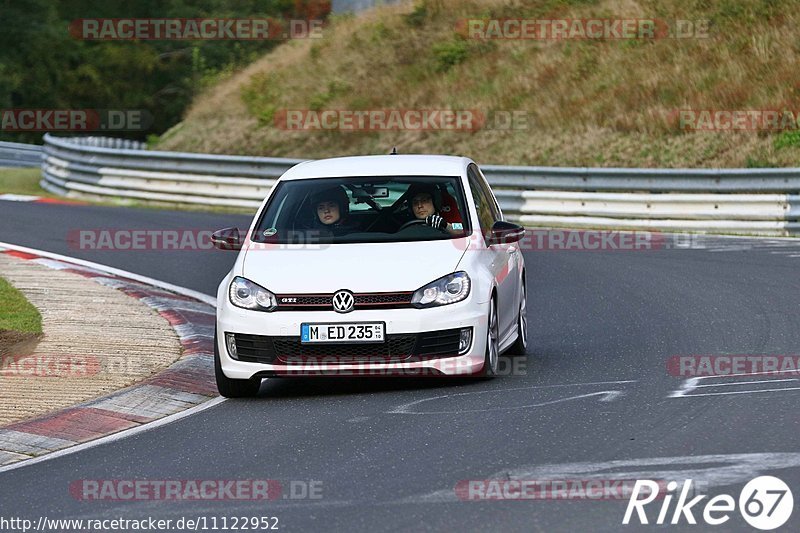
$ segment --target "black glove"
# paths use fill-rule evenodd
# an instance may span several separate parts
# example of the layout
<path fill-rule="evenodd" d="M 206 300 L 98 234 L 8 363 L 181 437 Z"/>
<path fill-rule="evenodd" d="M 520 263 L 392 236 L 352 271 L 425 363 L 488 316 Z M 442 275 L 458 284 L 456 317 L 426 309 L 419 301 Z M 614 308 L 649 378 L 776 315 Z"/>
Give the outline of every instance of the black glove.
<path fill-rule="evenodd" d="M 425 219 L 425 223 L 434 228 L 442 230 L 446 230 L 447 223 L 441 216 L 433 214 L 429 216 Z"/>

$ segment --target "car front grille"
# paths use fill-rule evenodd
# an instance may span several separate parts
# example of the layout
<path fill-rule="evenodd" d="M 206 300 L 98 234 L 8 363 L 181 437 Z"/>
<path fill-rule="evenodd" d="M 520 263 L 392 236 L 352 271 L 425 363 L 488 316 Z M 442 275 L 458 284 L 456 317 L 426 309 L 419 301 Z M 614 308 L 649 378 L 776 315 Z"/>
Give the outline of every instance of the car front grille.
<path fill-rule="evenodd" d="M 277 311 L 328 311 L 333 309 L 333 293 L 329 294 L 282 294 L 276 295 L 278 303 Z M 387 293 L 354 293 L 354 310 L 365 309 L 385 309 L 408 308 L 412 307 L 411 300 L 414 292 L 389 292 Z"/>
<path fill-rule="evenodd" d="M 384 343 L 301 344 L 300 337 L 263 336 L 235 333 L 237 359 L 241 361 L 268 364 L 343 364 L 403 362 L 412 359 L 432 359 L 457 356 L 460 332 L 459 328 L 413 334 L 403 334 L 387 335 Z"/>
<path fill-rule="evenodd" d="M 416 335 L 388 335 L 386 341 L 382 343 L 366 344 L 357 343 L 353 344 L 301 344 L 299 338 L 281 339 L 276 339 L 274 343 L 278 356 L 278 361 L 285 364 L 302 363 L 312 361 L 320 363 L 343 364 L 378 362 L 398 362 L 407 359 L 413 352 L 414 345 L 416 341 Z"/>

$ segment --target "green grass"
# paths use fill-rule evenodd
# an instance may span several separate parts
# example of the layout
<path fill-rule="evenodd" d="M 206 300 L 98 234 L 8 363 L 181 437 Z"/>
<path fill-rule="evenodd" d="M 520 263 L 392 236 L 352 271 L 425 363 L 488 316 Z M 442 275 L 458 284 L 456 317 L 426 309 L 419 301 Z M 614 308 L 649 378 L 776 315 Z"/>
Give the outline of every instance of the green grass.
<path fill-rule="evenodd" d="M 0 193 L 7 193 L 42 196 L 49 196 L 48 193 L 39 187 L 39 182 L 41 178 L 41 169 L 37 168 L 2 168 L 0 171 Z"/>
<path fill-rule="evenodd" d="M 37 309 L 26 300 L 22 293 L 12 286 L 4 279 L 0 277 L 0 331 L 5 330 L 9 330 L 27 333 L 39 334 L 42 330 L 41 321 L 41 317 Z"/>

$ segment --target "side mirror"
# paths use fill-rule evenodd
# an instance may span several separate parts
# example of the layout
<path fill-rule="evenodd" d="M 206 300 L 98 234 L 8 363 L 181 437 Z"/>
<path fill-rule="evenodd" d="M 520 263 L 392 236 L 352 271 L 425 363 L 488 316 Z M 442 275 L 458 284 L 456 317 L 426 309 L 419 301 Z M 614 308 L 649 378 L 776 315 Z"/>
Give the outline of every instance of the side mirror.
<path fill-rule="evenodd" d="M 242 244 L 238 228 L 234 227 L 230 227 L 214 232 L 211 236 L 211 241 L 214 247 L 221 250 L 241 250 Z"/>
<path fill-rule="evenodd" d="M 493 224 L 490 234 L 487 240 L 487 245 L 512 243 L 521 240 L 525 233 L 525 229 L 523 226 L 513 223 L 505 221 L 498 221 Z"/>

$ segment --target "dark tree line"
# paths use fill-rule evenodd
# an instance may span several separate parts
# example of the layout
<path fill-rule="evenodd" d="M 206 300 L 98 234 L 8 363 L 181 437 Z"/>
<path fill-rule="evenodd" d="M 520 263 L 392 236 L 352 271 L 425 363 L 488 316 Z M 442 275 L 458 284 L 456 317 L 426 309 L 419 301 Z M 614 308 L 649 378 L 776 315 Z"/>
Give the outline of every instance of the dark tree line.
<path fill-rule="evenodd" d="M 286 20 L 325 17 L 331 9 L 329 0 L 57 0 L 0 0 L 0 20 L 4 29 L 0 34 L 0 109 L 144 109 L 152 116 L 152 123 L 146 131 L 130 132 L 115 135 L 143 140 L 150 134 L 159 134 L 178 122 L 196 93 L 224 73 L 245 65 L 275 46 L 279 41 L 184 40 L 100 41 L 81 40 L 71 35 L 69 29 L 71 21 L 89 18 L 246 18 L 267 17 Z M 16 133 L 0 129 L 0 139 L 24 142 L 40 142 L 42 133 Z"/>

